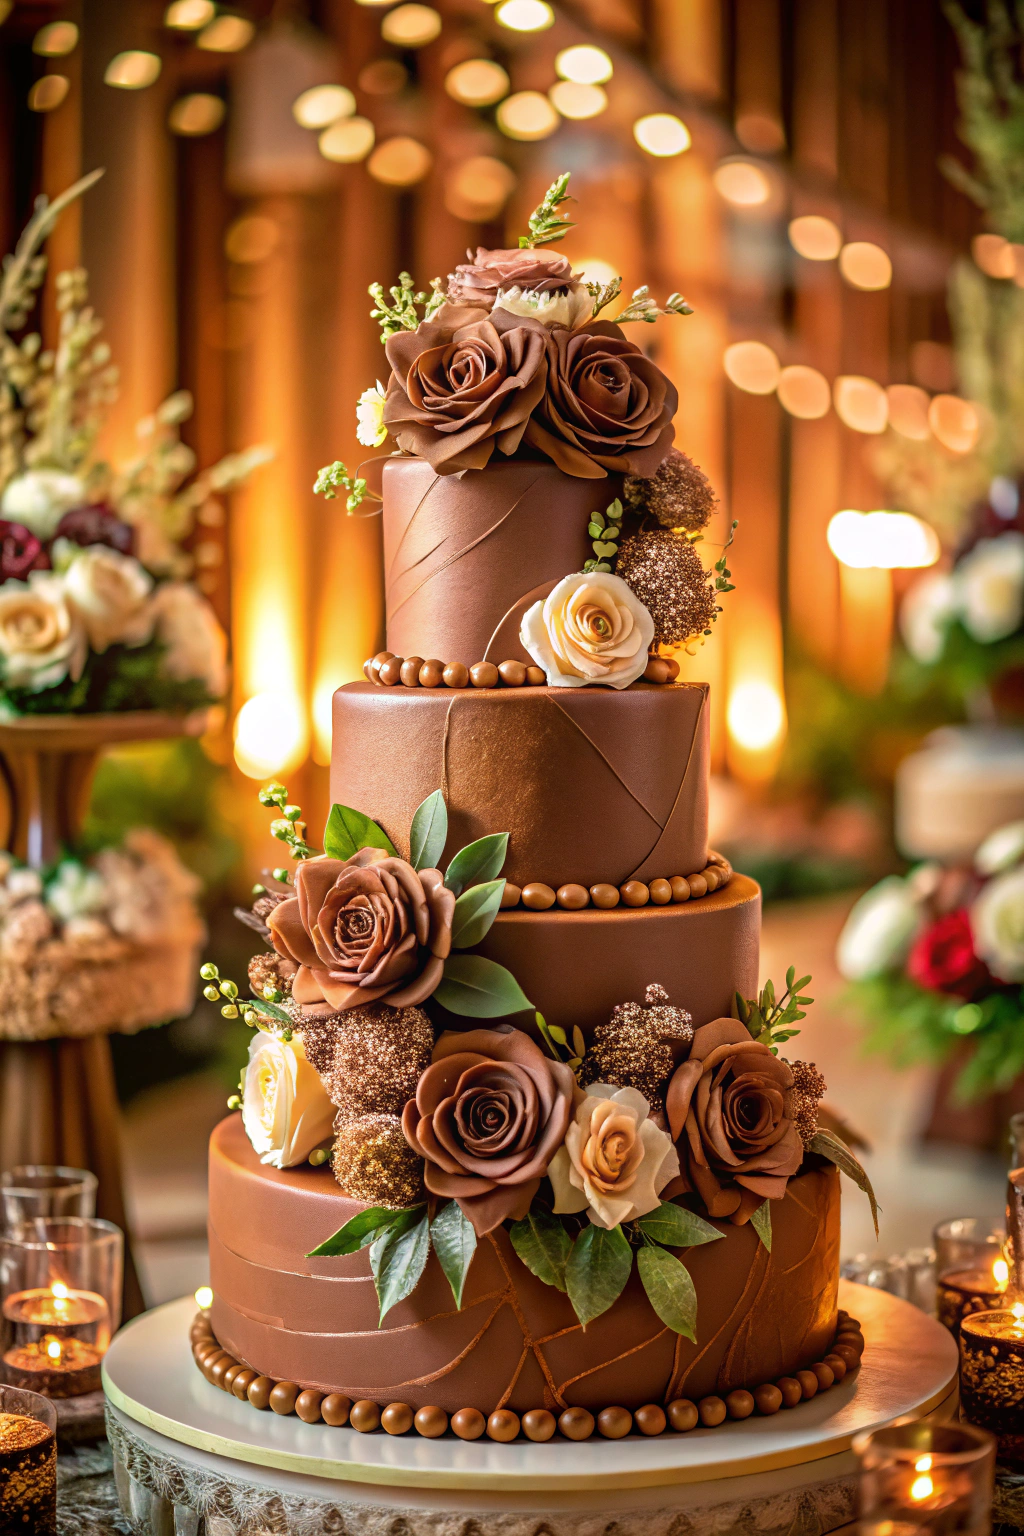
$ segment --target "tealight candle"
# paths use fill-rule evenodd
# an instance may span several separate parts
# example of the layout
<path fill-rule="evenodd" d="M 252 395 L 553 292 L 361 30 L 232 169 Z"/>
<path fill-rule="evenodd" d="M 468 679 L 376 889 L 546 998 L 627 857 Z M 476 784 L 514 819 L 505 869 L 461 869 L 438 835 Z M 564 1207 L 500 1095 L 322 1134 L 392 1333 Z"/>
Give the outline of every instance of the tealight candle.
<path fill-rule="evenodd" d="M 965 1316 L 998 1308 L 1005 1302 L 1009 1279 L 1009 1266 L 1004 1258 L 998 1257 L 986 1268 L 973 1268 L 949 1271 L 937 1277 L 937 1318 L 956 1336 Z"/>
<path fill-rule="evenodd" d="M 918 1423 L 894 1425 L 859 1437 L 853 1442 L 861 1467 L 859 1493 L 861 1536 L 951 1536 L 989 1536 L 994 1470 L 995 1443 L 992 1436 L 975 1427 Z"/>
<path fill-rule="evenodd" d="M 989 1430 L 996 1436 L 1000 1457 L 1005 1460 L 1024 1461 L 1024 1304 L 1016 1303 L 1012 1308 L 988 1311 L 964 1317 L 960 1332 L 960 1387 L 962 1416 L 968 1422 Z"/>

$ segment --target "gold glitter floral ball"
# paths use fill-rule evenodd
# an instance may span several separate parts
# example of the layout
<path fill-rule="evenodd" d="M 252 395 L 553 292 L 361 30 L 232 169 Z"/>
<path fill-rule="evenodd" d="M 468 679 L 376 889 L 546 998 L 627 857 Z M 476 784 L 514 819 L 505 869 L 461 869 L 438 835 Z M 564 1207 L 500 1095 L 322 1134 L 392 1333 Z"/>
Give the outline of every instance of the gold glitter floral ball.
<path fill-rule="evenodd" d="M 685 535 L 659 529 L 632 534 L 623 541 L 615 573 L 623 579 L 650 613 L 655 625 L 654 641 L 656 645 L 677 646 L 698 637 L 710 628 L 717 610 L 714 591 L 695 548 Z"/>
<path fill-rule="evenodd" d="M 336 1123 L 336 1137 L 332 1165 L 338 1183 L 351 1198 L 388 1209 L 402 1209 L 423 1199 L 422 1160 L 410 1147 L 403 1132 L 400 1118 L 393 1114 L 373 1113 L 349 1120 L 340 1114 Z"/>
<path fill-rule="evenodd" d="M 433 1029 L 426 1014 L 417 1007 L 394 1008 L 378 1002 L 322 1018 L 303 1019 L 301 1028 L 306 1055 L 321 1077 L 330 1098 L 341 1112 L 351 1117 L 377 1113 L 400 1114 L 407 1100 L 414 1096 L 418 1079 L 430 1062 L 434 1041 Z"/>
<path fill-rule="evenodd" d="M 709 523 L 717 501 L 713 488 L 703 470 L 679 449 L 672 448 L 653 477 L 627 477 L 624 486 L 623 496 L 628 508 L 638 515 L 650 514 L 666 528 L 683 528 L 692 533 L 701 531 Z"/>
<path fill-rule="evenodd" d="M 597 1082 L 637 1089 L 654 1109 L 662 1108 L 665 1086 L 676 1065 L 677 1055 L 692 1042 L 694 1033 L 691 1015 L 687 1010 L 669 1005 L 668 995 L 659 984 L 651 984 L 645 991 L 645 1006 L 634 1002 L 616 1005 L 609 1022 L 597 1026 L 581 1072 L 581 1081 L 584 1086 Z"/>

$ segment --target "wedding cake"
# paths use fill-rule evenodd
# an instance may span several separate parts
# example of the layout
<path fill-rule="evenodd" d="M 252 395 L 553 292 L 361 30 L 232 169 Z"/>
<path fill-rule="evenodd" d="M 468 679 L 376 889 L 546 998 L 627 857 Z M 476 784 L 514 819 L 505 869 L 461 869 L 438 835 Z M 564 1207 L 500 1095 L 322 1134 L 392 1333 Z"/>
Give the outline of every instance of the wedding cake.
<path fill-rule="evenodd" d="M 266 878 L 244 918 L 264 941 L 243 990 L 206 965 L 207 994 L 257 1029 L 235 1107 L 210 1141 L 210 1306 L 192 1327 L 193 1351 L 207 1378 L 257 1407 L 360 1430 L 504 1439 L 670 1432 L 792 1407 L 856 1369 L 863 1345 L 856 1323 L 837 1310 L 840 1168 L 866 1184 L 855 1157 L 818 1118 L 824 1085 L 815 1067 L 780 1054 L 803 1014 L 805 977 L 758 990 L 759 888 L 708 846 L 708 686 L 680 681 L 671 650 L 703 644 L 730 584 L 725 552 L 706 570 L 699 549 L 715 500 L 703 473 L 672 445 L 676 390 L 621 326 L 690 312 L 677 294 L 662 309 L 641 289 L 612 324 L 598 318 L 620 286 L 585 284 L 551 245 L 568 227 L 562 177 L 533 216 L 520 250 L 478 251 L 442 285 L 416 295 L 408 278 L 375 298 L 392 377 L 360 399 L 360 441 L 397 447 L 354 475 L 340 463 L 321 473 L 319 488 L 381 502 L 388 647 L 333 698 L 332 809 L 319 852 L 281 784 L 260 792 L 296 865 Z"/>

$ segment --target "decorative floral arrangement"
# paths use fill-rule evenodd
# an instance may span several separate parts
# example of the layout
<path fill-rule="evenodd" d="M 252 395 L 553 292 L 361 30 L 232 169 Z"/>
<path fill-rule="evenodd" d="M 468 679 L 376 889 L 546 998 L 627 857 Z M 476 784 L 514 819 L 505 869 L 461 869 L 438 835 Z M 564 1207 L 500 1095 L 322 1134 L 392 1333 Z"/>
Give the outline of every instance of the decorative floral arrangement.
<path fill-rule="evenodd" d="M 340 1186 L 367 1207 L 314 1251 L 322 1258 L 368 1249 L 382 1316 L 414 1290 L 433 1248 L 459 1305 L 477 1243 L 505 1224 L 519 1259 L 544 1282 L 566 1292 L 583 1326 L 614 1305 L 635 1264 L 651 1305 L 667 1327 L 695 1339 L 697 1297 L 678 1251 L 725 1235 L 713 1222 L 748 1223 L 771 1249 L 771 1208 L 809 1157 L 833 1161 L 873 1197 L 866 1175 L 849 1148 L 818 1117 L 825 1084 L 813 1064 L 779 1057 L 810 1001 L 791 968 L 781 998 L 769 982 L 756 1000 L 736 999 L 736 1015 L 694 1029 L 690 1015 L 652 983 L 642 1003 L 626 1001 L 585 1040 L 537 1014 L 509 972 L 481 956 L 462 953 L 484 938 L 501 906 L 506 835 L 486 836 L 457 853 L 444 875 L 435 865 L 447 839 L 447 812 L 440 791 L 427 798 L 413 817 L 410 861 L 401 860 L 376 822 L 346 807 L 332 807 L 321 856 L 306 842 L 301 812 L 274 783 L 259 798 L 282 813 L 270 827 L 298 862 L 294 878 L 281 866 L 240 916 L 269 946 L 249 963 L 249 999 L 210 963 L 201 968 L 208 998 L 257 1028 L 234 1107 L 262 1161 L 277 1167 L 331 1161 Z M 456 1031 L 435 1017 L 436 1006 L 471 1018 L 503 1021 Z"/>
<path fill-rule="evenodd" d="M 60 339 L 54 351 L 43 350 L 38 332 L 24 332 L 47 266 L 38 251 L 60 211 L 97 179 L 94 172 L 50 204 L 42 197 L 0 279 L 0 712 L 9 715 L 154 709 L 182 712 L 211 703 L 226 692 L 226 639 L 208 602 L 188 579 L 193 562 L 182 546 L 197 521 L 221 519 L 213 498 L 245 480 L 270 454 L 262 447 L 229 457 L 192 479 L 196 457 L 179 438 L 180 425 L 192 412 L 191 396 L 179 391 L 136 428 L 141 450 L 133 461 L 115 468 L 92 457 L 106 406 L 115 398 L 117 373 L 87 297 L 87 277 L 82 269 L 57 274 Z"/>
<path fill-rule="evenodd" d="M 669 379 L 622 331 L 622 325 L 693 312 L 677 293 L 660 308 L 642 287 L 611 322 L 598 317 L 621 294 L 621 278 L 603 285 L 583 280 L 566 257 L 548 249 L 574 226 L 559 210 L 569 201 L 567 172 L 557 179 L 532 215 L 518 249 L 477 250 L 444 281 L 434 278 L 428 291 L 417 292 L 407 272 L 387 296 L 379 283 L 369 288 L 391 371 L 388 382 L 363 391 L 357 406 L 357 440 L 369 447 L 381 447 L 391 435 L 400 453 L 425 459 L 440 475 L 482 470 L 498 456 L 549 460 L 567 475 L 593 479 L 625 475 L 624 496 L 592 516 L 589 531 L 596 556 L 525 614 L 519 640 L 553 686 L 627 686 L 645 673 L 651 647 L 702 644 L 719 610 L 715 596 L 731 590 L 725 555 L 707 573 L 695 549 L 715 507 L 715 496 L 703 472 L 672 444 L 678 394 Z M 330 498 L 344 490 L 350 513 L 369 495 L 367 481 L 338 461 L 320 471 L 314 489 Z"/>
<path fill-rule="evenodd" d="M 916 866 L 906 877 L 889 876 L 863 895 L 852 909 L 837 945 L 837 964 L 850 986 L 850 998 L 865 1023 L 871 1045 L 889 1052 L 900 1065 L 919 1060 L 942 1061 L 968 1043 L 972 1049 L 957 1082 L 958 1095 L 967 1100 L 1008 1086 L 1024 1071 L 1024 822 L 1012 822 L 989 835 L 978 848 L 972 868 L 946 869 L 931 863 Z"/>

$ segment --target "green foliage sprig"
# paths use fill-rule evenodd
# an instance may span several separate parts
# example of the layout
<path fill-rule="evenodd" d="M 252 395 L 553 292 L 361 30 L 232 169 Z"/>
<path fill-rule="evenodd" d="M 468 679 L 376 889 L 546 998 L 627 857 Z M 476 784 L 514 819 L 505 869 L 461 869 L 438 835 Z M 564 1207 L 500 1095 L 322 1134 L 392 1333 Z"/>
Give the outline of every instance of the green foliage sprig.
<path fill-rule="evenodd" d="M 275 780 L 260 789 L 258 795 L 259 803 L 266 808 L 275 808 L 281 810 L 281 816 L 272 821 L 270 831 L 273 837 L 287 845 L 291 857 L 298 862 L 317 856 L 317 850 L 305 840 L 306 823 L 302 818 L 301 807 L 289 801 L 286 787 Z"/>
<path fill-rule="evenodd" d="M 961 113 L 957 133 L 976 158 L 973 173 L 951 156 L 941 156 L 940 167 L 950 182 L 987 212 L 993 228 L 1013 243 L 1024 240 L 1024 90 L 1018 62 L 1024 37 L 1022 8 L 1016 5 L 1016 20 L 1004 0 L 988 0 L 984 20 L 974 21 L 956 0 L 942 0 L 944 11 L 957 36 L 964 66 L 957 76 L 957 95 Z"/>
<path fill-rule="evenodd" d="M 574 1026 L 571 1044 L 565 1030 L 561 1026 L 549 1025 L 541 1013 L 536 1010 L 535 1015 L 536 1025 L 544 1043 L 553 1059 L 570 1067 L 577 1077 L 586 1051 L 585 1041 L 579 1026 Z"/>
<path fill-rule="evenodd" d="M 347 491 L 346 506 L 348 513 L 355 512 L 367 496 L 367 483 L 365 478 L 351 475 L 343 461 L 337 460 L 330 465 L 322 467 L 319 471 L 313 487 L 314 494 L 321 494 L 327 499 L 335 499 L 339 489 Z"/>
<path fill-rule="evenodd" d="M 805 1007 L 813 1002 L 813 998 L 800 995 L 803 988 L 812 980 L 809 975 L 796 981 L 795 968 L 791 965 L 786 974 L 786 987 L 781 996 L 777 998 L 773 982 L 768 979 L 755 1000 L 743 999 L 738 992 L 734 994 L 734 1014 L 745 1026 L 755 1040 L 768 1046 L 772 1053 L 777 1055 L 779 1045 L 799 1033 L 798 1029 L 789 1027 L 806 1017 Z"/>
<path fill-rule="evenodd" d="M 519 247 L 523 249 L 534 248 L 560 240 L 575 226 L 574 222 L 559 214 L 557 209 L 574 200 L 567 192 L 571 172 L 564 172 L 552 183 L 541 202 L 529 217 L 528 224 L 529 234 L 519 238 Z"/>
<path fill-rule="evenodd" d="M 466 1278 L 477 1246 L 476 1232 L 454 1200 L 444 1205 L 432 1219 L 426 1203 L 399 1210 L 376 1207 L 362 1211 L 306 1257 L 334 1257 L 347 1255 L 369 1246 L 369 1261 L 378 1298 L 380 1327 L 389 1311 L 412 1292 L 421 1277 L 432 1247 L 451 1286 L 457 1309 L 461 1309 Z"/>
<path fill-rule="evenodd" d="M 595 557 L 586 561 L 583 568 L 585 572 L 611 572 L 619 552 L 618 540 L 622 531 L 623 506 L 620 498 L 615 498 L 603 514 L 597 510 L 590 514 L 587 532 L 592 541 Z"/>
<path fill-rule="evenodd" d="M 639 322 L 654 324 L 659 317 L 671 315 L 688 316 L 694 311 L 681 294 L 675 292 L 670 295 L 662 308 L 651 296 L 647 284 L 633 291 L 630 303 L 620 312 L 613 317 L 616 324 Z"/>
<path fill-rule="evenodd" d="M 731 524 L 728 536 L 722 550 L 721 556 L 714 564 L 713 569 L 715 573 L 714 588 L 716 592 L 724 594 L 736 589 L 731 580 L 731 572 L 728 567 L 727 560 L 727 552 L 733 543 L 738 525 L 738 520 L 734 520 Z"/>
<path fill-rule="evenodd" d="M 375 304 L 369 315 L 380 324 L 382 345 L 394 334 L 404 330 L 415 331 L 422 320 L 430 320 L 445 301 L 442 278 L 436 277 L 430 281 L 429 291 L 417 291 L 411 274 L 404 271 L 399 274 L 398 284 L 389 288 L 390 304 L 380 281 L 370 284 L 368 291 Z M 422 318 L 418 311 L 423 308 Z"/>
<path fill-rule="evenodd" d="M 221 1016 L 232 1021 L 240 1016 L 248 1027 L 263 1027 L 264 1020 L 283 1026 L 280 1037 L 287 1042 L 292 1039 L 293 1018 L 281 1005 L 285 995 L 268 984 L 262 997 L 254 999 L 242 996 L 236 983 L 230 979 L 221 977 L 217 965 L 207 961 L 200 968 L 199 977 L 206 983 L 202 993 L 209 1002 L 221 1002 Z"/>
<path fill-rule="evenodd" d="M 616 275 L 606 283 L 601 283 L 593 281 L 586 281 L 583 286 L 593 299 L 592 319 L 597 317 L 604 308 L 618 297 L 622 288 L 622 278 Z"/>

